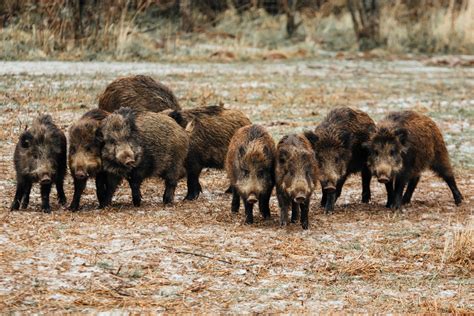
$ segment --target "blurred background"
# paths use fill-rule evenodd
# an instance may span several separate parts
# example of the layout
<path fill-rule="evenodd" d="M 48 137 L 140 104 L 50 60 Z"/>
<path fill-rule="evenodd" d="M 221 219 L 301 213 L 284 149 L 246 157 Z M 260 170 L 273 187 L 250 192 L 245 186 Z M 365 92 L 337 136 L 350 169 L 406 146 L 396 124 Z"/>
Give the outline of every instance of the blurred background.
<path fill-rule="evenodd" d="M 314 56 L 326 51 L 363 52 L 368 55 L 409 54 L 474 54 L 474 1 L 467 0 L 230 0 L 38 0 L 0 0 L 0 59 L 7 60 L 25 59 L 30 60 L 55 59 L 66 60 L 205 60 L 214 59 L 218 61 L 301 58 Z"/>

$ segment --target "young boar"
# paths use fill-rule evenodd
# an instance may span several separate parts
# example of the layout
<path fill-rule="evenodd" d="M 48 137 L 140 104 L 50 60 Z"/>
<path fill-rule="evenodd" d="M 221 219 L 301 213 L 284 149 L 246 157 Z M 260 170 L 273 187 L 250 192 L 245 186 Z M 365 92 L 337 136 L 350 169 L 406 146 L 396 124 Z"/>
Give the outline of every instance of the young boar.
<path fill-rule="evenodd" d="M 102 169 L 102 163 L 101 154 L 102 144 L 97 135 L 101 121 L 107 117 L 109 113 L 99 109 L 95 109 L 85 113 L 81 118 L 70 127 L 69 132 L 69 154 L 68 159 L 69 167 L 74 183 L 74 196 L 69 208 L 70 210 L 75 211 L 79 209 L 80 201 L 81 196 L 86 186 L 87 181 L 89 177 L 95 177 L 97 198 L 99 202 L 99 207 L 103 207 L 105 194 L 106 176 Z"/>
<path fill-rule="evenodd" d="M 41 206 L 44 212 L 49 213 L 51 210 L 49 199 L 52 184 L 55 183 L 59 202 L 62 206 L 66 203 L 66 199 L 63 187 L 63 183 L 66 170 L 66 145 L 66 138 L 64 134 L 54 123 L 50 115 L 41 115 L 33 121 L 32 126 L 22 133 L 16 146 L 14 154 L 14 164 L 16 172 L 17 185 L 14 199 L 10 210 L 18 210 L 21 202 L 21 208 L 23 209 L 28 207 L 31 188 L 33 183 L 39 182 L 42 202 Z"/>
<path fill-rule="evenodd" d="M 464 198 L 457 187 L 449 157 L 443 137 L 439 129 L 434 122 L 426 116 L 413 111 L 403 111 L 389 113 L 377 126 L 376 131 L 367 144 L 370 153 L 369 158 L 369 167 L 380 183 L 384 183 L 387 191 L 387 207 L 398 209 L 404 204 L 410 203 L 414 191 L 420 179 L 421 172 L 429 168 L 447 183 L 453 195 L 455 204 L 459 205 Z M 407 184 L 405 194 L 402 193 Z"/>
<path fill-rule="evenodd" d="M 240 198 L 242 198 L 245 208 L 246 220 L 244 221 L 248 224 L 253 223 L 253 205 L 258 201 L 260 211 L 264 219 L 270 218 L 269 200 L 273 189 L 274 183 L 275 145 L 272 138 L 263 127 L 256 125 L 249 125 L 241 128 L 236 132 L 231 140 L 226 158 L 226 170 L 231 183 L 233 195 L 231 209 L 232 212 L 238 212 L 240 205 Z"/>
<path fill-rule="evenodd" d="M 129 107 L 136 110 L 158 112 L 167 109 L 179 110 L 180 108 L 177 99 L 171 90 L 167 87 L 148 76 L 140 75 L 118 78 L 108 85 L 104 92 L 99 96 L 99 108 L 109 112 L 113 112 L 121 107 Z"/>
<path fill-rule="evenodd" d="M 188 110 L 176 110 L 169 113 L 169 116 L 176 120 L 177 123 L 187 130 L 190 136 L 190 143 L 188 155 L 186 160 L 187 180 L 188 191 L 185 200 L 191 200 L 197 199 L 202 189 L 199 180 L 200 174 L 203 168 L 212 168 L 223 169 L 227 152 L 231 138 L 238 129 L 244 126 L 251 124 L 250 120 L 240 111 L 237 110 L 225 109 L 221 106 L 209 106 L 205 107 L 200 107 Z"/>
<path fill-rule="evenodd" d="M 304 230 L 308 228 L 308 214 L 310 202 L 310 198 L 315 188 L 317 180 L 318 172 L 313 150 L 309 141 L 302 135 L 293 135 L 284 136 L 277 145 L 276 154 L 276 165 L 275 169 L 276 191 L 278 200 L 280 207 L 280 224 L 286 227 L 288 220 L 288 211 L 291 205 L 292 210 L 291 223 L 297 222 L 299 210 L 301 210 L 301 224 Z"/>
<path fill-rule="evenodd" d="M 341 107 L 330 111 L 324 120 L 316 127 L 315 132 L 306 132 L 305 135 L 311 142 L 314 150 L 319 169 L 319 176 L 322 189 L 322 196 L 321 205 L 325 207 L 326 213 L 332 212 L 336 201 L 340 195 L 344 184 L 349 175 L 358 172 L 362 172 L 362 202 L 367 203 L 370 199 L 370 187 L 371 173 L 367 165 L 367 158 L 368 154 L 367 150 L 363 145 L 369 138 L 375 127 L 373 120 L 365 113 L 359 110 L 346 107 Z"/>
<path fill-rule="evenodd" d="M 140 186 L 145 179 L 152 176 L 162 177 L 165 181 L 165 191 L 163 197 L 163 203 L 168 204 L 173 202 L 175 189 L 179 179 L 185 175 L 184 164 L 188 151 L 189 141 L 187 133 L 172 119 L 166 115 L 158 113 L 142 111 L 137 112 L 126 107 L 115 112 L 102 121 L 101 130 L 103 141 L 102 156 L 104 169 L 107 173 L 107 179 L 105 204 L 109 206 L 117 186 L 123 178 L 127 179 L 131 187 L 133 206 L 139 206 L 141 202 Z"/>

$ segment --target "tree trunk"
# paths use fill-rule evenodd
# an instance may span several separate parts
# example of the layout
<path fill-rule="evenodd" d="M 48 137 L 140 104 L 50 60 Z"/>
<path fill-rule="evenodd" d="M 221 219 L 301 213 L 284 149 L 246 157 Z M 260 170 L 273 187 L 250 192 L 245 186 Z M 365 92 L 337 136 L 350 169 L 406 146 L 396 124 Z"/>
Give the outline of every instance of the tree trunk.
<path fill-rule="evenodd" d="M 347 4 L 352 18 L 354 30 L 356 35 L 360 50 L 365 51 L 378 47 L 381 43 L 379 29 L 380 7 L 379 9 L 378 0 L 347 0 Z"/>

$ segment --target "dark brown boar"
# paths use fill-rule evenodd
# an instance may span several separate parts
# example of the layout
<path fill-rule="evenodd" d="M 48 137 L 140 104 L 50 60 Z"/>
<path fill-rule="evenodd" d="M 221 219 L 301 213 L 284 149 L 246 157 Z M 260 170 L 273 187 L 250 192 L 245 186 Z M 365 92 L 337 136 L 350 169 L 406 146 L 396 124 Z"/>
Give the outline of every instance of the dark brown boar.
<path fill-rule="evenodd" d="M 240 198 L 242 198 L 244 204 L 247 224 L 253 223 L 253 206 L 258 200 L 260 211 L 264 219 L 270 218 L 269 200 L 274 186 L 275 145 L 273 139 L 264 128 L 258 125 L 251 125 L 240 128 L 234 135 L 231 140 L 226 158 L 226 170 L 231 183 L 233 195 L 231 209 L 232 212 L 238 212 L 240 205 Z"/>
<path fill-rule="evenodd" d="M 109 205 L 116 188 L 123 178 L 127 179 L 131 187 L 133 204 L 138 207 L 141 202 L 140 186 L 145 179 L 152 176 L 162 177 L 165 181 L 165 190 L 162 201 L 166 204 L 173 202 L 175 189 L 179 179 L 185 175 L 184 162 L 188 152 L 189 138 L 186 132 L 172 119 L 166 115 L 158 113 L 142 111 L 138 112 L 126 107 L 118 110 L 102 121 L 101 128 L 103 143 L 102 153 L 103 167 L 107 174 L 105 205 Z"/>
<path fill-rule="evenodd" d="M 297 222 L 299 210 L 301 210 L 301 224 L 304 230 L 308 228 L 308 214 L 311 196 L 315 188 L 317 182 L 318 172 L 313 150 L 310 142 L 302 135 L 291 134 L 283 137 L 277 145 L 276 154 L 276 164 L 275 169 L 276 191 L 278 200 L 280 207 L 280 224 L 286 227 L 288 220 L 288 211 L 291 205 L 292 210 L 291 223 Z"/>
<path fill-rule="evenodd" d="M 108 85 L 104 92 L 99 96 L 99 108 L 109 112 L 113 112 L 121 107 L 129 107 L 136 110 L 159 112 L 168 109 L 179 110 L 180 107 L 176 97 L 170 89 L 161 83 L 148 76 L 140 75 L 118 78 Z"/>
<path fill-rule="evenodd" d="M 199 178 L 201 172 L 203 168 L 212 168 L 223 169 L 228 148 L 230 141 L 234 134 L 239 128 L 251 124 L 250 120 L 240 111 L 236 110 L 226 109 L 221 106 L 208 106 L 185 110 L 176 110 L 167 114 L 178 122 L 177 123 L 187 130 L 190 136 L 190 143 L 188 155 L 186 160 L 187 180 L 188 191 L 185 199 L 190 200 L 197 199 L 202 190 Z"/>
<path fill-rule="evenodd" d="M 27 208 L 29 203 L 29 198 L 32 184 L 36 182 L 40 182 L 40 188 L 43 212 L 49 213 L 51 210 L 49 199 L 52 184 L 55 183 L 59 202 L 63 206 L 66 202 L 66 197 L 64 193 L 63 184 L 67 166 L 66 161 L 67 144 L 65 135 L 54 123 L 50 115 L 41 115 L 33 121 L 32 126 L 22 133 L 16 146 L 14 154 L 14 162 L 16 173 L 17 184 L 15 196 L 10 210 L 18 210 L 21 202 L 21 208 Z"/>
<path fill-rule="evenodd" d="M 447 183 L 453 195 L 455 204 L 459 205 L 464 198 L 457 187 L 446 146 L 442 135 L 435 123 L 428 117 L 413 111 L 391 112 L 381 121 L 377 125 L 375 132 L 367 144 L 369 149 L 369 166 L 373 174 L 377 177 L 378 181 L 385 184 L 387 192 L 387 207 L 398 209 L 404 204 L 410 203 L 414 191 L 420 179 L 421 172 L 429 168 Z M 405 185 L 407 186 L 404 194 Z"/>
<path fill-rule="evenodd" d="M 97 198 L 99 202 L 99 207 L 103 207 L 105 194 L 106 177 L 105 173 L 102 169 L 102 163 L 101 154 L 102 144 L 100 140 L 97 136 L 97 131 L 99 130 L 101 121 L 107 117 L 109 113 L 100 109 L 95 109 L 85 113 L 81 118 L 70 127 L 69 132 L 69 154 L 68 159 L 69 167 L 74 183 L 74 195 L 71 203 L 69 209 L 75 211 L 79 209 L 80 201 L 81 196 L 86 186 L 87 181 L 89 177 L 95 177 Z"/>
<path fill-rule="evenodd" d="M 325 207 L 326 213 L 332 212 L 336 201 L 340 195 L 344 184 L 349 175 L 360 171 L 362 175 L 362 202 L 367 203 L 370 199 L 370 181 L 372 176 L 367 164 L 368 151 L 363 145 L 369 138 L 375 127 L 373 120 L 365 113 L 359 110 L 346 107 L 341 107 L 330 111 L 324 120 L 316 127 L 315 132 L 306 132 L 305 135 L 312 143 L 315 153 L 316 160 L 318 164 L 320 181 L 322 188 L 322 196 L 321 205 Z"/>

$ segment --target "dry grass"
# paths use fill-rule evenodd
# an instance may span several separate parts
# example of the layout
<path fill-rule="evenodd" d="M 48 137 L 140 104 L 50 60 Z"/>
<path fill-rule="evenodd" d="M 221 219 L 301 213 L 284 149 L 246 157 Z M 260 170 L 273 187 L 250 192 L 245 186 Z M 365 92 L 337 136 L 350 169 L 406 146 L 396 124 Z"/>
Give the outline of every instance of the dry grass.
<path fill-rule="evenodd" d="M 435 312 L 472 313 L 474 306 L 472 291 L 472 266 L 466 265 L 472 226 L 474 161 L 472 156 L 474 113 L 472 109 L 473 70 L 469 68 L 428 67 L 419 62 L 348 60 L 340 58 L 299 62 L 277 61 L 232 64 L 54 63 L 1 63 L 0 68 L 0 104 L 4 105 L 0 123 L 0 199 L 0 313 L 92 313 L 100 311 L 190 313 L 231 313 L 402 312 Z M 278 206 L 274 196 L 271 200 L 272 220 L 263 222 L 257 210 L 254 225 L 243 225 L 243 211 L 235 215 L 229 211 L 231 197 L 223 193 L 228 184 L 223 171 L 205 170 L 202 176 L 203 193 L 197 202 L 182 202 L 186 191 L 184 180 L 178 184 L 176 203 L 169 207 L 162 206 L 163 183 L 155 179 L 143 184 L 143 206 L 137 209 L 131 206 L 129 187 L 122 185 L 118 191 L 112 208 L 97 210 L 93 183 L 88 184 L 79 213 L 72 213 L 58 206 L 52 192 L 52 215 L 39 213 L 39 189 L 34 186 L 29 209 L 17 212 L 8 212 L 15 185 L 11 156 L 20 129 L 38 112 L 50 112 L 64 130 L 87 109 L 95 106 L 97 94 L 115 77 L 130 73 L 148 73 L 175 90 L 183 107 L 222 102 L 229 107 L 242 109 L 256 122 L 264 124 L 277 140 L 284 134 L 314 127 L 331 108 L 341 105 L 355 106 L 368 112 L 377 120 L 389 110 L 413 108 L 431 115 L 442 128 L 455 165 L 459 187 L 466 199 L 462 206 L 455 207 L 446 185 L 429 172 L 423 176 L 411 204 L 396 214 L 384 208 L 384 189 L 373 180 L 373 200 L 368 206 L 360 203 L 360 178 L 350 177 L 333 215 L 327 217 L 319 207 L 320 191 L 314 194 L 310 211 L 310 229 L 304 232 L 298 224 L 281 229 L 278 223 Z M 68 199 L 72 197 L 72 181 L 68 175 L 65 188 Z"/>
<path fill-rule="evenodd" d="M 443 262 L 454 263 L 473 271 L 474 257 L 474 221 L 471 220 L 464 228 L 455 230 L 450 234 L 446 238 L 443 254 Z"/>

